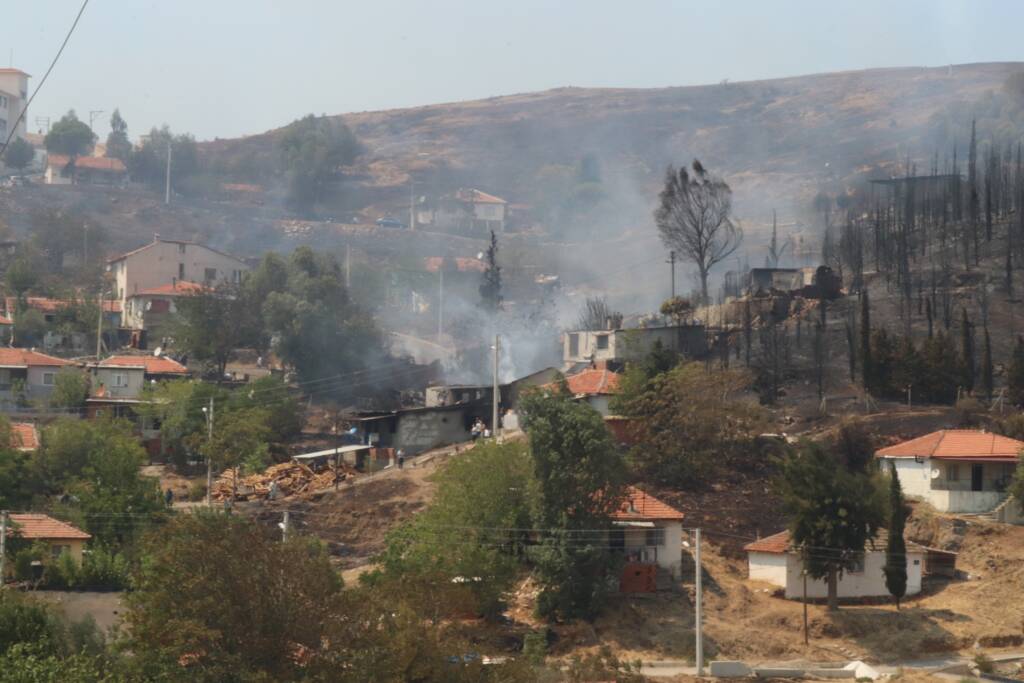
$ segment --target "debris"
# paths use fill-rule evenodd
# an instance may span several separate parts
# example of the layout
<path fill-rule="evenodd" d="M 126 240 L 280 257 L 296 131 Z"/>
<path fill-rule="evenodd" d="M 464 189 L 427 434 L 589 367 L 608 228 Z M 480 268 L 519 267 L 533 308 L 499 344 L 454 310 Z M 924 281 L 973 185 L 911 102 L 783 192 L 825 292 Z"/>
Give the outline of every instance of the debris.
<path fill-rule="evenodd" d="M 330 468 L 318 473 L 305 465 L 293 462 L 288 462 L 274 465 L 268 468 L 264 472 L 238 478 L 236 487 L 237 469 L 227 469 L 214 483 L 212 493 L 214 499 L 220 501 L 231 499 L 233 494 L 237 501 L 271 498 L 272 488 L 274 498 L 290 496 L 330 488 L 335 484 L 335 471 Z M 343 464 L 338 470 L 338 482 L 343 481 L 352 476 L 354 469 Z"/>

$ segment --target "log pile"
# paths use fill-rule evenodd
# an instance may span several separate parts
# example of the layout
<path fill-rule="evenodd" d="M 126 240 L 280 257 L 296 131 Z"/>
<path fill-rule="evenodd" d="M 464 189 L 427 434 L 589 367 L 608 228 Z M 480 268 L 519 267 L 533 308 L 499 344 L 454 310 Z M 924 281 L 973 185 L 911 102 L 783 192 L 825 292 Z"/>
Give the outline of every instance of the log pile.
<path fill-rule="evenodd" d="M 277 497 L 281 498 L 325 489 L 335 486 L 335 472 L 330 468 L 317 473 L 305 465 L 293 462 L 288 462 L 271 466 L 261 473 L 238 477 L 236 487 L 234 478 L 239 475 L 237 469 L 228 469 L 215 481 L 212 490 L 212 497 L 219 501 L 230 500 L 234 491 L 236 500 L 242 501 L 268 499 L 273 483 L 277 484 Z M 346 465 L 342 465 L 338 472 L 339 483 L 352 475 L 353 470 Z"/>

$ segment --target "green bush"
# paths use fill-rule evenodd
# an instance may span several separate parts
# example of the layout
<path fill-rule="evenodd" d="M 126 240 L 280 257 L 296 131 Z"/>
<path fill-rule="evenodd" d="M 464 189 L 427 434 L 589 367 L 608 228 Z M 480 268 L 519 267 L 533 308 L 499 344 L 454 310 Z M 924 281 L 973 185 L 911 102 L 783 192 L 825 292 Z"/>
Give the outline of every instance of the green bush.
<path fill-rule="evenodd" d="M 204 500 L 206 495 L 206 483 L 203 479 L 192 483 L 189 489 L 189 500 L 195 502 Z"/>
<path fill-rule="evenodd" d="M 129 562 L 125 556 L 103 547 L 97 547 L 86 553 L 78 573 L 78 582 L 76 588 L 80 590 L 105 591 L 113 591 L 124 590 L 128 585 L 130 570 Z"/>
<path fill-rule="evenodd" d="M 537 631 L 526 634 L 523 641 L 523 657 L 527 659 L 531 664 L 538 665 L 543 663 L 547 653 L 547 628 Z"/>

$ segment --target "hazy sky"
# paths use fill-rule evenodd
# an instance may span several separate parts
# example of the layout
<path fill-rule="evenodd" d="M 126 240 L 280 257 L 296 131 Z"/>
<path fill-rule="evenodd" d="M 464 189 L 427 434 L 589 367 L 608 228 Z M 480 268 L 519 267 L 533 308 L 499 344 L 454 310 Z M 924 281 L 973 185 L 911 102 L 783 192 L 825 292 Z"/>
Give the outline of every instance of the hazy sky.
<path fill-rule="evenodd" d="M 1024 4 L 1015 0 L 812 0 L 688 1 L 648 0 L 405 0 L 276 0 L 92 0 L 73 38 L 29 113 L 29 130 L 37 130 L 36 116 L 58 117 L 71 107 L 86 121 L 90 110 L 106 110 L 97 121 L 97 133 L 105 137 L 110 111 L 119 106 L 133 137 L 163 123 L 201 138 L 231 137 L 276 127 L 302 115 L 381 109 L 477 98 L 565 86 L 655 87 L 756 79 L 838 70 L 1024 59 L 1018 32 L 1024 23 Z M 0 9 L 0 65 L 6 66 L 13 51 L 13 65 L 34 75 L 30 89 L 38 83 L 78 9 L 79 0 L 10 1 Z"/>

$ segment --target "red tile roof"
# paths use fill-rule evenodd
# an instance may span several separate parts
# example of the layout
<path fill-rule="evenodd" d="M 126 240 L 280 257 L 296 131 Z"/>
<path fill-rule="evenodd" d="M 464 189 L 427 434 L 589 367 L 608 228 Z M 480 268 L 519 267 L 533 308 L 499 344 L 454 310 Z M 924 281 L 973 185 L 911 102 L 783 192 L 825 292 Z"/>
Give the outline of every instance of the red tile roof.
<path fill-rule="evenodd" d="M 757 552 L 775 554 L 782 554 L 797 551 L 791 544 L 790 532 L 786 530 L 755 541 L 744 546 L 744 550 L 748 552 Z M 880 529 L 874 538 L 866 543 L 866 549 L 884 551 L 887 545 L 888 533 L 885 529 Z M 928 549 L 911 541 L 906 541 L 908 551 L 923 552 Z"/>
<path fill-rule="evenodd" d="M 211 291 L 210 288 L 198 283 L 187 281 L 180 281 L 136 292 L 130 296 L 185 296 L 192 295 L 207 291 Z"/>
<path fill-rule="evenodd" d="M 31 349 L 15 348 L 5 348 L 0 348 L 0 367 L 52 366 L 57 367 L 74 365 L 69 361 L 37 352 Z"/>
<path fill-rule="evenodd" d="M 103 171 L 115 173 L 125 173 L 127 170 L 125 165 L 120 159 L 108 157 L 80 156 L 75 158 L 75 167 L 78 169 L 85 169 Z M 67 166 L 70 162 L 70 157 L 64 155 L 50 154 L 47 161 L 49 166 L 62 168 Z"/>
<path fill-rule="evenodd" d="M 173 359 L 148 355 L 124 355 L 120 356 L 113 356 L 103 360 L 98 365 L 102 367 L 144 367 L 146 374 L 187 374 L 187 368 Z"/>
<path fill-rule="evenodd" d="M 438 272 L 444 263 L 447 271 L 449 263 L 453 263 L 457 272 L 484 272 L 486 268 L 485 264 L 478 259 L 470 258 L 458 257 L 448 260 L 447 264 L 442 257 L 424 257 L 424 267 L 429 272 Z"/>
<path fill-rule="evenodd" d="M 13 320 L 3 315 L 0 315 L 0 325 L 13 325 Z"/>
<path fill-rule="evenodd" d="M 26 304 L 30 308 L 45 312 L 55 312 L 60 309 L 65 308 L 71 305 L 71 300 L 65 299 L 55 299 L 44 297 L 26 297 Z M 121 312 L 121 305 L 120 301 L 110 300 L 104 300 L 103 305 L 104 311 L 110 313 L 117 313 Z M 17 299 L 14 297 L 5 297 L 5 305 L 7 311 L 14 311 L 17 307 Z"/>
<path fill-rule="evenodd" d="M 16 534 L 19 538 L 30 539 L 89 540 L 91 535 L 69 524 L 65 523 L 43 514 L 23 513 L 23 514 L 10 514 L 10 520 L 17 525 Z"/>
<path fill-rule="evenodd" d="M 611 515 L 612 520 L 625 521 L 683 520 L 684 514 L 675 509 L 651 495 L 633 486 L 628 486 L 626 493 L 626 499 L 620 509 Z"/>
<path fill-rule="evenodd" d="M 565 378 L 570 392 L 574 395 L 609 395 L 618 393 L 618 387 L 620 378 L 620 374 L 604 369 L 589 368 Z"/>
<path fill-rule="evenodd" d="M 23 451 L 35 451 L 39 445 L 38 433 L 34 424 L 30 423 L 11 423 L 11 430 L 12 446 L 18 450 Z"/>
<path fill-rule="evenodd" d="M 505 200 L 476 189 L 466 188 L 461 188 L 456 193 L 456 197 L 459 201 L 478 203 L 503 204 L 508 204 Z"/>
<path fill-rule="evenodd" d="M 1024 447 L 1024 442 L 987 432 L 975 430 L 941 430 L 917 438 L 880 449 L 876 452 L 876 456 L 897 458 L 926 457 L 941 459 L 1007 460 L 1015 461 Z"/>
<path fill-rule="evenodd" d="M 235 260 L 248 268 L 248 264 L 244 261 L 236 256 L 220 251 L 209 246 L 192 241 L 166 239 L 155 236 L 154 241 L 142 246 L 107 260 L 107 264 L 112 264 L 151 248 L 161 243 L 196 246 L 225 257 Z"/>

